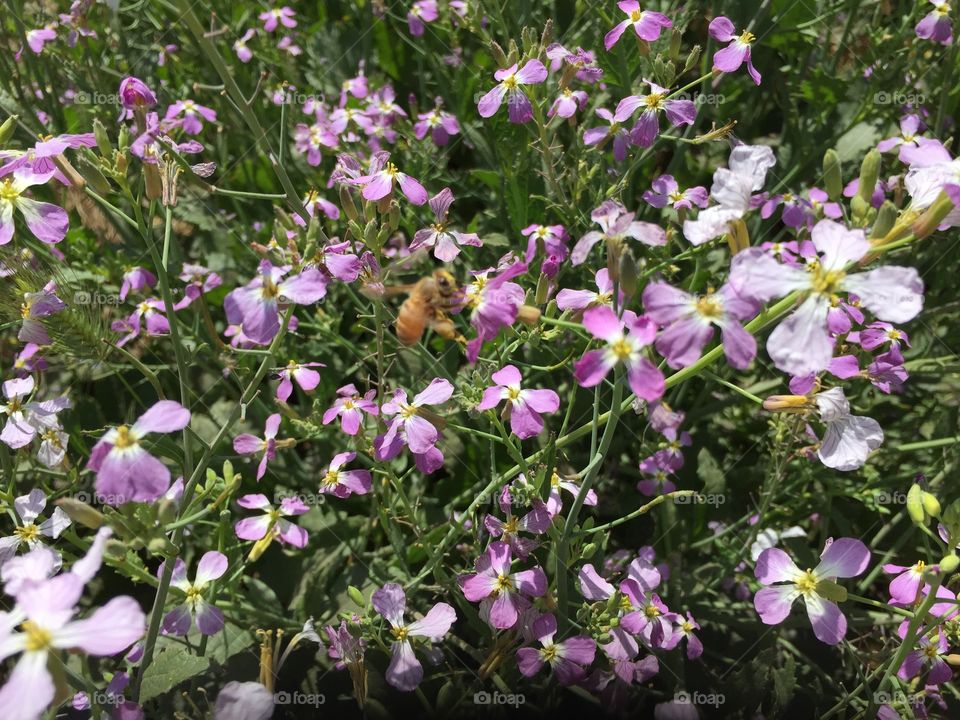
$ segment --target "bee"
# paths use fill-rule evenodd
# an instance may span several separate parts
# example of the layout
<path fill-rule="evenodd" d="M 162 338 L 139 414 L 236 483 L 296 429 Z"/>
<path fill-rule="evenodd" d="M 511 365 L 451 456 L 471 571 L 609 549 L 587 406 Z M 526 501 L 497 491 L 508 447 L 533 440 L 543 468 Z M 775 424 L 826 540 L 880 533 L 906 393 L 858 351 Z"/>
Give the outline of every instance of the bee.
<path fill-rule="evenodd" d="M 462 301 L 462 292 L 453 275 L 446 270 L 438 269 L 431 275 L 423 278 L 413 284 L 388 288 L 388 294 L 409 294 L 400 307 L 395 325 L 397 337 L 403 346 L 413 346 L 421 339 L 426 329 L 430 328 L 447 340 L 465 341 L 446 312 L 457 307 Z"/>

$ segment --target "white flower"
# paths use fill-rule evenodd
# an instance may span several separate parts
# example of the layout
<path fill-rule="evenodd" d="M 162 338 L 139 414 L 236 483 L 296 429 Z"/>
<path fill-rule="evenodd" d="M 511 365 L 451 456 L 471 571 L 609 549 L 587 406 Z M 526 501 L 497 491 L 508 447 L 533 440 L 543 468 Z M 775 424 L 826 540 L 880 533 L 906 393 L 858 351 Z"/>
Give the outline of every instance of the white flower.
<path fill-rule="evenodd" d="M 849 471 L 861 467 L 865 462 L 870 452 L 876 449 L 882 444 L 884 436 L 880 424 L 871 418 L 851 415 L 848 401 L 840 388 L 833 388 L 814 396 L 821 418 L 826 425 L 826 431 L 817 456 L 825 466 L 842 471 Z"/>

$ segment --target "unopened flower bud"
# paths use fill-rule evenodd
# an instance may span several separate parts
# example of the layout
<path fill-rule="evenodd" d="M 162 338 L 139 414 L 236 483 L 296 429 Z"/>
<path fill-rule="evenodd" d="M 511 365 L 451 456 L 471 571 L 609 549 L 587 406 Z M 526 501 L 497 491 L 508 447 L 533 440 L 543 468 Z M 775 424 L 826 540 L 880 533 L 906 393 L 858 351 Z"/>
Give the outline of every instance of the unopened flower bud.
<path fill-rule="evenodd" d="M 939 518 L 941 513 L 941 507 L 939 502 L 935 496 L 928 492 L 922 491 L 921 496 L 921 500 L 924 511 L 929 516 L 935 518 Z"/>
<path fill-rule="evenodd" d="M 858 184 L 857 196 L 868 205 L 869 205 L 879 177 L 881 161 L 881 154 L 874 148 L 869 151 L 864 158 L 861 167 Z"/>
<path fill-rule="evenodd" d="M 633 296 L 637 289 L 639 278 L 639 271 L 636 262 L 630 249 L 625 247 L 622 253 L 619 266 L 620 288 L 629 296 Z"/>
<path fill-rule="evenodd" d="M 80 161 L 79 170 L 88 184 L 93 187 L 96 192 L 100 194 L 110 193 L 111 189 L 109 182 L 98 167 L 87 159 L 87 155 L 80 155 Z M 95 158 L 96 156 L 88 150 L 89 155 Z"/>
<path fill-rule="evenodd" d="M 93 124 L 93 129 L 98 149 L 102 157 L 109 158 L 112 153 L 112 146 L 107 129 L 98 119 L 94 119 Z"/>
<path fill-rule="evenodd" d="M 940 560 L 939 567 L 940 571 L 943 575 L 947 575 L 951 574 L 957 570 L 958 566 L 960 566 L 960 558 L 955 553 L 951 553 Z"/>
<path fill-rule="evenodd" d="M 684 74 L 694 68 L 699 61 L 701 53 L 701 45 L 694 45 L 687 57 L 682 74 Z"/>
<path fill-rule="evenodd" d="M 129 109 L 148 109 L 154 107 L 157 103 L 157 99 L 149 87 L 142 81 L 134 77 L 126 77 L 121 82 L 119 88 L 119 95 L 124 108 Z"/>
<path fill-rule="evenodd" d="M 352 585 L 348 586 L 348 596 L 352 599 L 354 603 L 361 607 L 366 607 L 366 601 L 362 593 L 359 589 Z"/>
<path fill-rule="evenodd" d="M 495 61 L 499 67 L 508 67 L 509 65 L 506 54 L 500 45 L 496 41 L 491 41 L 490 46 L 491 53 Z"/>
<path fill-rule="evenodd" d="M 16 123 L 18 119 L 18 115 L 10 115 L 0 126 L 0 145 L 4 144 L 9 141 L 15 131 Z"/>
<path fill-rule="evenodd" d="M 913 484 L 907 494 L 906 509 L 911 520 L 916 524 L 924 524 L 926 519 L 922 498 L 922 488 L 917 484 Z"/>
<path fill-rule="evenodd" d="M 159 169 L 156 164 L 144 163 L 143 168 L 145 184 L 145 194 L 148 200 L 156 200 L 162 198 L 163 190 Z"/>
<path fill-rule="evenodd" d="M 590 558 L 596 553 L 597 549 L 596 543 L 589 543 L 584 546 L 581 552 L 581 559 L 586 560 Z"/>
<path fill-rule="evenodd" d="M 826 191 L 831 201 L 836 201 L 841 197 L 843 186 L 841 167 L 841 163 L 837 151 L 831 148 L 827 150 L 824 156 L 822 167 Z"/>
<path fill-rule="evenodd" d="M 879 209 L 871 231 L 870 237 L 872 240 L 883 238 L 893 229 L 899 214 L 899 210 L 890 200 L 885 200 Z"/>
<path fill-rule="evenodd" d="M 517 317 L 519 321 L 528 326 L 533 326 L 538 323 L 541 315 L 540 309 L 534 306 L 524 304 L 519 307 Z"/>
<path fill-rule="evenodd" d="M 165 525 L 175 521 L 177 517 L 177 510 L 178 510 L 176 502 L 167 498 L 162 498 L 157 505 L 157 516 L 159 523 Z"/>
<path fill-rule="evenodd" d="M 359 218 L 359 212 L 349 189 L 346 185 L 340 185 L 339 191 L 339 195 L 341 207 L 348 219 L 348 220 L 356 222 Z"/>
<path fill-rule="evenodd" d="M 127 553 L 127 546 L 120 539 L 110 538 L 104 543 L 104 555 L 109 558 L 116 560 L 121 560 L 125 558 Z"/>
<path fill-rule="evenodd" d="M 948 185 L 941 192 L 934 201 L 920 216 L 913 224 L 912 231 L 917 239 L 925 238 L 935 231 L 947 215 L 957 207 L 960 207 L 960 186 L 954 185 Z"/>
<path fill-rule="evenodd" d="M 763 402 L 763 408 L 770 412 L 801 412 L 810 408 L 811 404 L 810 400 L 807 396 L 799 395 L 775 395 L 767 397 Z"/>
<path fill-rule="evenodd" d="M 98 529 L 105 523 L 105 517 L 101 512 L 86 503 L 71 497 L 64 497 L 55 501 L 55 505 L 61 508 L 74 523 L 85 526 L 92 529 Z"/>

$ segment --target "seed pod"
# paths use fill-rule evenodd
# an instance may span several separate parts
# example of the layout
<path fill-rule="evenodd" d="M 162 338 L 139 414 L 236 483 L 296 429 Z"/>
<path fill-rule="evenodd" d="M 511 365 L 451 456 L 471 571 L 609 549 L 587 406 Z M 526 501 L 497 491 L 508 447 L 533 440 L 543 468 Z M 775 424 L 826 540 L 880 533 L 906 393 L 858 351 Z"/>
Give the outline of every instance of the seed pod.
<path fill-rule="evenodd" d="M 73 522 L 87 527 L 93 529 L 98 529 L 105 523 L 105 517 L 101 512 L 86 503 L 75 498 L 67 497 L 56 500 L 54 504 L 62 509 Z"/>
<path fill-rule="evenodd" d="M 841 197 L 843 187 L 841 165 L 838 153 L 832 148 L 826 151 L 823 160 L 823 172 L 826 190 L 830 200 L 836 201 Z"/>
<path fill-rule="evenodd" d="M 620 286 L 627 296 L 633 296 L 636 292 L 639 280 L 639 272 L 637 264 L 632 253 L 628 247 L 624 247 L 620 259 L 619 268 Z"/>

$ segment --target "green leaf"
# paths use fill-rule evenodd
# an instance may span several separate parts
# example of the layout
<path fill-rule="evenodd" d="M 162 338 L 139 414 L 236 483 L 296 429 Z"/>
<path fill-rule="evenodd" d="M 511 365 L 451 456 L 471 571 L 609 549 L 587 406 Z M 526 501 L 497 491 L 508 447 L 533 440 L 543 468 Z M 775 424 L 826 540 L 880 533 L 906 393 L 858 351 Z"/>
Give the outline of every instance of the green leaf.
<path fill-rule="evenodd" d="M 716 460 L 706 448 L 701 448 L 697 457 L 697 475 L 704 484 L 703 491 L 706 494 L 719 494 L 723 492 L 725 487 L 725 477 L 723 472 Z"/>
<path fill-rule="evenodd" d="M 210 665 L 209 659 L 191 654 L 185 647 L 171 647 L 157 654 L 150 666 L 145 671 L 142 682 L 140 699 L 141 703 L 168 692 L 185 681 L 205 671 Z"/>

